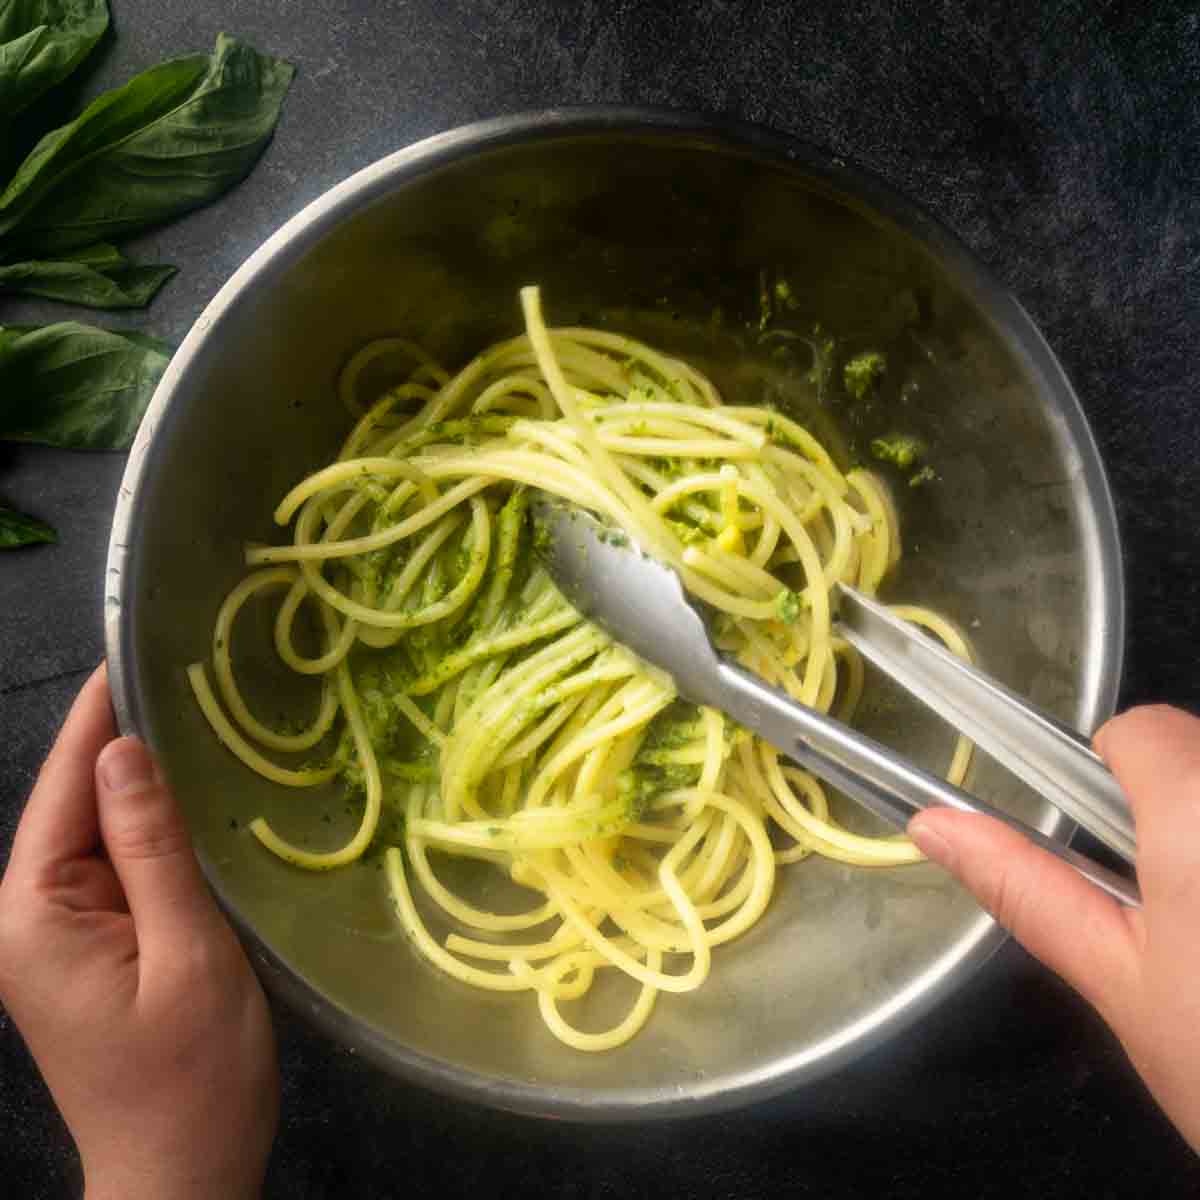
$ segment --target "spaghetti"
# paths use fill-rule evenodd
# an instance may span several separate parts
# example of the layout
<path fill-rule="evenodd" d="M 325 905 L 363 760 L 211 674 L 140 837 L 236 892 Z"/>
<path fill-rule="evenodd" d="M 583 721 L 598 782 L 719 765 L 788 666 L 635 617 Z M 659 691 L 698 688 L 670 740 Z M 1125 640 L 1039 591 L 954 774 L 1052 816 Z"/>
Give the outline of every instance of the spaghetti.
<path fill-rule="evenodd" d="M 224 600 L 214 630 L 211 674 L 198 662 L 187 670 L 197 701 L 222 743 L 252 769 L 285 787 L 314 787 L 340 775 L 363 796 L 360 826 L 345 845 L 322 851 L 300 848 L 259 817 L 249 827 L 265 848 L 297 867 L 324 871 L 356 861 L 377 839 L 385 810 L 401 819 L 404 834 L 385 850 L 386 879 L 402 926 L 427 960 L 467 984 L 492 990 L 533 992 L 549 1030 L 577 1050 L 600 1051 L 626 1043 L 647 1021 L 659 992 L 693 991 L 709 974 L 712 949 L 754 925 L 771 898 L 777 866 L 817 854 L 864 867 L 911 863 L 921 856 L 904 836 L 862 837 L 835 822 L 821 782 L 715 711 L 685 705 L 664 676 L 645 667 L 567 605 L 537 561 L 529 493 L 539 488 L 590 509 L 676 569 L 688 591 L 714 609 L 717 645 L 804 703 L 849 719 L 862 696 L 863 664 L 831 626 L 831 588 L 842 579 L 872 594 L 901 553 L 894 514 L 882 484 L 862 469 L 843 473 L 806 429 L 776 411 L 723 404 L 713 385 L 694 367 L 626 337 L 590 328 L 547 329 L 536 288 L 521 291 L 526 333 L 488 348 L 453 376 L 418 347 L 394 338 L 370 343 L 349 361 L 338 387 L 356 422 L 335 462 L 298 483 L 278 504 L 275 521 L 294 530 L 290 545 L 248 547 L 249 575 Z M 316 717 L 303 729 L 283 733 L 256 719 L 238 689 L 230 647 L 238 611 L 266 588 L 283 592 L 273 629 L 278 656 L 295 672 L 321 680 Z M 538 897 L 523 914 L 489 912 L 446 886 L 434 867 L 439 854 L 480 858 Z M 623 1020 L 601 1033 L 577 1029 L 559 1010 L 610 967 L 637 981 L 639 994 Z M 367 406 L 359 396 L 364 370 L 384 355 L 412 361 L 409 377 Z M 895 609 L 967 657 L 967 646 L 954 628 L 928 609 Z M 436 939 L 413 902 L 418 887 L 457 931 Z M 306 605 L 317 619 L 320 652 L 307 656 L 297 645 L 297 618 Z M 311 754 L 326 749 L 318 764 L 281 766 L 265 752 Z M 947 775 L 961 783 L 972 749 L 960 738 Z"/>

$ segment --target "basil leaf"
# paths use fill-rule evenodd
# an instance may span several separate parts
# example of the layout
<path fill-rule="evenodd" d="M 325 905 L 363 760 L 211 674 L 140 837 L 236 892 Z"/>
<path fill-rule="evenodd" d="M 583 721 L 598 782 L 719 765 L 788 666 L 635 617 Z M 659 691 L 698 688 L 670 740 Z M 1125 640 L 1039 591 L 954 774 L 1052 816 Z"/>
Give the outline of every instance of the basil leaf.
<path fill-rule="evenodd" d="M 109 19 L 106 0 L 0 0 L 0 123 L 9 120 L 69 76 L 92 49 L 108 27 Z"/>
<path fill-rule="evenodd" d="M 60 259 L 30 261 L 0 266 L 0 292 L 18 292 L 98 308 L 133 308 L 146 306 L 157 292 L 176 272 L 177 268 L 166 264 L 138 265 L 126 258 L 114 247 L 104 242 Z"/>
<path fill-rule="evenodd" d="M 0 327 L 0 438 L 86 449 L 128 449 L 171 354 L 169 345 L 141 334 L 107 331 L 72 321 L 40 327 Z"/>
<path fill-rule="evenodd" d="M 0 549 L 11 548 L 37 543 L 52 543 L 58 540 L 56 531 L 50 526 L 36 519 L 10 509 L 0 507 Z"/>
<path fill-rule="evenodd" d="M 53 254 L 144 229 L 214 200 L 247 175 L 270 139 L 295 68 L 288 63 L 258 54 L 251 46 L 221 34 L 212 55 L 173 60 L 146 71 L 121 88 L 99 97 L 72 123 L 43 137 L 0 196 L 0 239 L 9 258 L 37 250 Z"/>

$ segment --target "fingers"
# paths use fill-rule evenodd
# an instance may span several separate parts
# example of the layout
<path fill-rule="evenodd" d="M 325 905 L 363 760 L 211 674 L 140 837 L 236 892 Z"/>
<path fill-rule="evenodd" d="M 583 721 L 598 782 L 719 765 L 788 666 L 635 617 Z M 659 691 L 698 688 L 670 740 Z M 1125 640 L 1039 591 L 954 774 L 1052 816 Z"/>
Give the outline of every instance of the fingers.
<path fill-rule="evenodd" d="M 57 866 L 92 853 L 98 844 L 99 836 L 93 776 L 94 763 L 102 747 L 116 735 L 103 663 L 90 677 L 76 699 L 29 798 L 14 839 L 9 868 L 10 876 L 38 884 L 54 884 Z"/>
<path fill-rule="evenodd" d="M 137 933 L 139 955 L 150 971 L 188 952 L 190 944 L 212 937 L 223 925 L 194 856 L 188 834 L 176 802 L 158 774 L 146 748 L 136 738 L 121 738 L 103 748 L 95 771 L 101 834 L 113 867 L 124 891 Z"/>
<path fill-rule="evenodd" d="M 1200 924 L 1200 719 L 1166 705 L 1135 708 L 1108 722 L 1095 737 L 1096 747 L 1113 771 L 1133 808 L 1137 833 L 1139 878 L 1148 908 L 1167 903 L 1178 916 L 1180 926 Z"/>
<path fill-rule="evenodd" d="M 931 809 L 913 818 L 907 832 L 927 856 L 947 869 L 1033 954 L 1062 977 L 1111 1020 L 1133 988 L 1138 968 L 1137 933 L 1122 907 L 1052 855 L 1030 843 L 1023 835 L 987 817 L 944 809 Z"/>

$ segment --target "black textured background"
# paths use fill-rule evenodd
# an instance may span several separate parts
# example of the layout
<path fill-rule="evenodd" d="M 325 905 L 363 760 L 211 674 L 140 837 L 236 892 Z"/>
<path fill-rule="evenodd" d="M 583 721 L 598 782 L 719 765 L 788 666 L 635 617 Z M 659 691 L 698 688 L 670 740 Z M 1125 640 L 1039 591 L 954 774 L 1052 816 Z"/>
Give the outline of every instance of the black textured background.
<path fill-rule="evenodd" d="M 277 139 L 253 178 L 223 203 L 142 240 L 142 253 L 184 266 L 147 319 L 156 333 L 178 339 L 215 290 L 270 230 L 348 172 L 414 139 L 475 118 L 566 102 L 647 102 L 721 112 L 796 134 L 870 167 L 930 208 L 984 258 L 1030 309 L 1076 384 L 1112 475 L 1125 538 L 1132 615 L 1123 703 L 1160 699 L 1200 707 L 1200 570 L 1196 565 L 1200 424 L 1195 399 L 1200 316 L 1200 5 L 1163 3 L 779 3 L 486 0 L 113 0 L 116 29 L 83 87 L 87 95 L 165 57 L 205 48 L 222 28 L 293 60 L 300 68 Z M 1076 997 L 1011 945 L 968 987 L 909 1036 L 809 1090 L 740 1114 L 694 1122 L 599 1130 L 540 1123 L 467 1108 L 395 1083 L 279 1013 L 285 1113 L 267 1188 L 269 1197 L 518 1194 L 557 1196 L 1024 1196 L 1175 1197 L 1200 1192 L 1200 1165 L 1153 1106 L 1110 1035 Z M 0 564 L 0 857 L 5 856 L 19 808 L 73 693 L 101 654 L 99 583 L 121 458 L 0 447 L 0 495 L 60 527 L 61 546 L 6 554 Z M 36 1199 L 72 1195 L 79 1175 L 69 1141 L 15 1031 L 0 1012 L 0 1196 Z M 50 318 L 59 308 L 8 304 L 0 320 Z"/>

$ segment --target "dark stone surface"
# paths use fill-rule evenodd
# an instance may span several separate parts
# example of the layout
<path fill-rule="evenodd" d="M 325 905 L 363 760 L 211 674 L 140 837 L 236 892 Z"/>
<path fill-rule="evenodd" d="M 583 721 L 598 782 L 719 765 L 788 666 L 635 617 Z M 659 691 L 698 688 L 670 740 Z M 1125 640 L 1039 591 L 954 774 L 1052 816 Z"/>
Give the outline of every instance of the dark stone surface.
<path fill-rule="evenodd" d="M 161 58 L 204 48 L 222 28 L 296 61 L 299 71 L 276 142 L 255 175 L 225 202 L 142 239 L 141 253 L 183 266 L 148 318 L 155 333 L 178 338 L 224 279 L 271 229 L 348 172 L 418 137 L 476 118 L 555 103 L 650 102 L 722 112 L 799 135 L 867 165 L 932 209 L 993 267 L 1032 311 L 1077 386 L 1111 472 L 1128 553 L 1131 617 L 1124 703 L 1158 699 L 1200 707 L 1200 583 L 1195 515 L 1200 509 L 1200 414 L 1193 398 L 1200 331 L 1200 9 L 1196 4 L 1073 3 L 663 3 L 448 0 L 199 0 L 195 3 L 114 0 L 116 31 L 83 88 L 88 95 Z M 588 1130 L 474 1110 L 395 1083 L 280 1013 L 285 1112 L 267 1189 L 271 1197 L 430 1195 L 691 1196 L 1183 1196 L 1200 1191 L 1200 1165 L 1153 1106 L 1110 1035 L 1075 996 L 1011 945 L 961 993 L 906 1038 L 815 1087 L 751 1111 L 699 1122 Z M 119 456 L 90 457 L 0 446 L 0 493 L 60 527 L 60 547 L 6 555 L 0 565 L 0 859 L 5 856 L 19 807 L 83 672 L 101 657 L 99 598 L 106 534 L 121 465 Z M 71 1195 L 78 1176 L 68 1139 L 16 1033 L 0 1014 L 0 1195 L 36 1199 Z M 48 319 L 63 312 L 49 305 L 5 305 L 0 320 Z"/>

